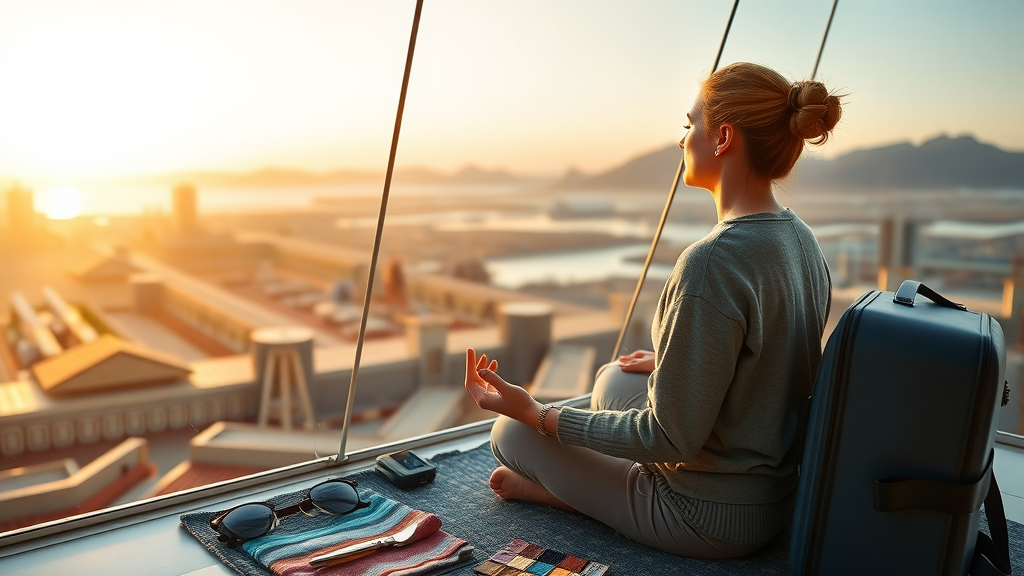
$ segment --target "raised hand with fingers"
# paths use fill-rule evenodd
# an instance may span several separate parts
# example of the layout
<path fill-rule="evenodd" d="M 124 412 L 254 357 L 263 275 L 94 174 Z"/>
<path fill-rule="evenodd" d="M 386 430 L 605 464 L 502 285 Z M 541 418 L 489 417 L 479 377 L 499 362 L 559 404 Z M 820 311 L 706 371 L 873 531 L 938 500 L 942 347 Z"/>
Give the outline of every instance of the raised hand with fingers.
<path fill-rule="evenodd" d="M 478 358 L 474 349 L 470 348 L 467 352 L 466 361 L 466 388 L 479 407 L 504 415 L 532 426 L 537 420 L 542 405 L 535 400 L 524 388 L 507 382 L 496 373 L 497 361 L 492 359 L 489 365 L 486 355 L 482 354 Z"/>

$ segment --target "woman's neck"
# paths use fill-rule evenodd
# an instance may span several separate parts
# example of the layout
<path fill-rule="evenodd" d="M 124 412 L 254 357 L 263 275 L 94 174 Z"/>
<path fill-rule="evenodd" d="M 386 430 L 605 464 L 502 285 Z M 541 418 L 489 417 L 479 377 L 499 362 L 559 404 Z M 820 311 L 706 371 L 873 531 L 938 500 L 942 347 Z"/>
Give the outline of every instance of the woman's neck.
<path fill-rule="evenodd" d="M 771 180 L 754 175 L 747 171 L 727 170 L 722 172 L 722 177 L 718 186 L 711 192 L 716 204 L 719 222 L 751 214 L 781 211 L 785 209 L 777 202 L 772 191 Z"/>

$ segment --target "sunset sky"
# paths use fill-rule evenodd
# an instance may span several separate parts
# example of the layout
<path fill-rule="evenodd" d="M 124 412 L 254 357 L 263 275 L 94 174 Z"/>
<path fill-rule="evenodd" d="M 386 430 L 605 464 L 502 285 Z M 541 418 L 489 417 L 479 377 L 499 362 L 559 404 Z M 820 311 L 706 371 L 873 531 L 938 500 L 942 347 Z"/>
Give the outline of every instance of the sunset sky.
<path fill-rule="evenodd" d="M 345 168 L 384 170 L 414 5 L 413 0 L 364 2 L 337 0 L 0 0 L 0 176 L 31 181 L 205 169 L 240 171 L 271 166 L 325 170 Z M 467 164 L 531 174 L 560 174 L 570 166 L 596 172 L 678 139 L 699 80 L 710 71 L 732 1 L 476 0 L 426 0 L 397 162 L 449 171 Z M 917 142 L 940 133 L 974 133 L 981 141 L 1024 151 L 1024 1 L 841 1 L 818 76 L 830 87 L 850 93 L 843 121 L 824 155 L 908 139 Z M 741 3 L 722 63 L 745 60 L 766 64 L 795 79 L 810 75 L 832 1 L 748 1 Z"/>

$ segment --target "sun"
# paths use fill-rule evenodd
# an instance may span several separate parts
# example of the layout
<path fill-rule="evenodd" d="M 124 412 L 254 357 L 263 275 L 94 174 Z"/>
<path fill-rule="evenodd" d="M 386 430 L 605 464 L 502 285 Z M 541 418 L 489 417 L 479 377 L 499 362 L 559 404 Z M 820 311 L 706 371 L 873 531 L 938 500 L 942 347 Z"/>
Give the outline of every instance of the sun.
<path fill-rule="evenodd" d="M 2 29 L 16 38 L 0 37 L 0 72 L 5 88 L 0 93 L 0 149 L 7 171 L 12 164 L 23 174 L 42 176 L 57 180 L 88 175 L 132 174 L 163 163 L 179 164 L 191 154 L 188 143 L 202 138 L 225 99 L 224 82 L 212 76 L 221 68 L 216 54 L 204 58 L 203 45 L 193 42 L 178 28 L 152 16 L 116 15 L 117 10 L 90 12 L 68 3 L 66 15 L 31 21 L 36 28 L 17 29 L 7 26 Z"/>
<path fill-rule="evenodd" d="M 77 189 L 70 187 L 59 187 L 51 190 L 47 193 L 45 204 L 45 213 L 47 217 L 52 220 L 65 220 L 74 218 L 80 215 L 81 207 L 81 195 Z"/>

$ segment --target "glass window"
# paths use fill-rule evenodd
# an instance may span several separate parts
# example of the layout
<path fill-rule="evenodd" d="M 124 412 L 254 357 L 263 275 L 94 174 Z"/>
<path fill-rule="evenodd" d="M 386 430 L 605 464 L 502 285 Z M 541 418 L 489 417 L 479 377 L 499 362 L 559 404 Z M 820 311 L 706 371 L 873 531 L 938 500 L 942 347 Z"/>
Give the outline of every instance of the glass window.
<path fill-rule="evenodd" d="M 412 3 L 312 2 L 299 9 L 286 2 L 51 2 L 32 4 L 0 1 L 0 73 L 21 88 L 0 94 L 0 166 L 3 340 L 0 344 L 0 531 L 337 454 L 353 347 L 350 327 L 354 301 L 364 288 L 371 237 L 342 244 L 323 243 L 319 231 L 336 229 L 322 199 L 340 195 L 373 204 L 380 194 L 412 11 Z M 381 401 L 368 386 L 356 418 L 378 418 Z"/>
<path fill-rule="evenodd" d="M 381 251 L 381 298 L 374 301 L 373 317 L 396 319 L 405 326 L 406 345 L 417 361 L 418 380 L 380 429 L 385 436 L 399 429 L 405 437 L 494 416 L 475 407 L 462 390 L 466 347 L 499 359 L 499 374 L 548 402 L 589 393 L 596 368 L 609 360 L 681 155 L 677 146 L 697 82 L 712 64 L 732 4 L 650 3 L 641 8 L 615 3 L 571 2 L 478 3 L 434 2 L 426 5 L 416 52 L 393 189 Z M 650 349 L 650 321 L 661 285 L 680 250 L 709 231 L 715 220 L 706 195 L 671 222 L 624 341 L 624 350 Z M 340 220 L 339 239 L 358 228 L 368 235 L 375 223 L 367 212 Z"/>
<path fill-rule="evenodd" d="M 81 511 L 69 495 L 89 462 L 98 462 L 112 505 L 338 453 L 414 2 L 240 2 L 0 2 L 0 122 L 0 237 L 3 338 L 0 342 L 0 485 L 0 532 Z M 435 0 L 424 5 L 373 290 L 346 448 L 350 452 L 492 417 L 474 407 L 461 387 L 467 346 L 499 358 L 501 375 L 552 401 L 588 392 L 594 369 L 610 357 L 681 156 L 677 146 L 700 81 L 711 72 L 733 2 L 459 2 Z M 1019 180 L 1021 77 L 1023 41 L 1012 27 L 1024 17 L 1019 6 L 1001 3 L 970 6 L 874 2 L 839 5 L 817 77 L 846 97 L 843 119 L 828 144 L 809 151 L 777 195 L 815 229 L 836 283 L 832 322 L 863 291 L 913 276 L 999 320 L 1012 343 L 1020 330 L 1024 275 L 1015 254 L 1024 253 L 1024 183 Z M 831 4 L 743 3 L 737 13 L 720 62 L 757 61 L 799 80 L 813 70 Z M 708 192 L 680 186 L 621 351 L 650 348 L 650 323 L 662 285 L 680 252 L 715 226 L 716 210 Z M 1021 433 L 1019 405 L 1001 412 L 1000 429 Z M 1012 356 L 1007 379 L 1021 399 L 1019 361 Z"/>

